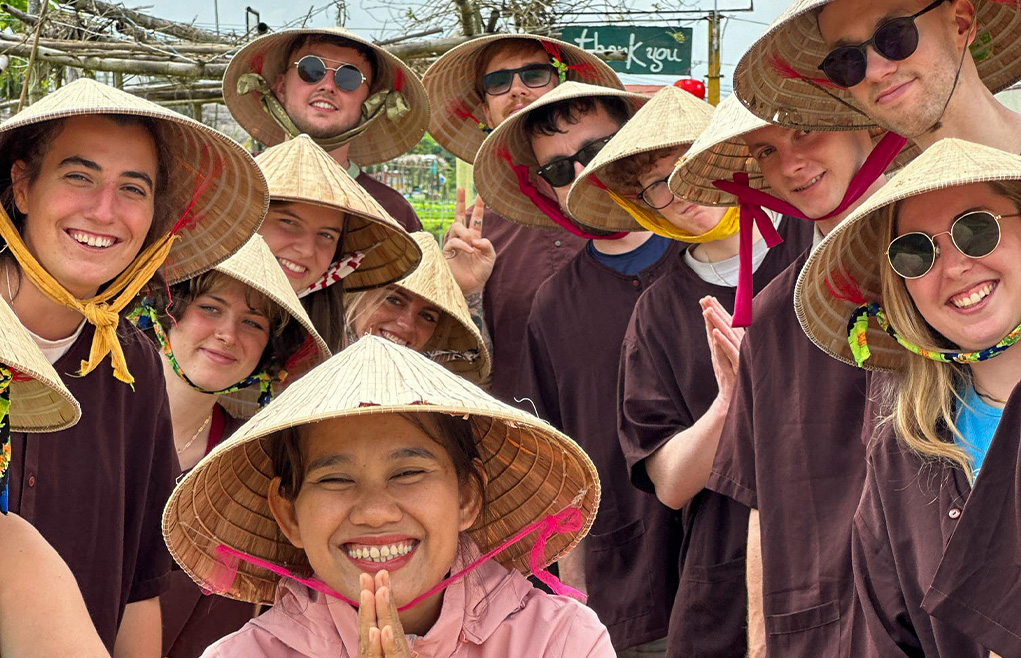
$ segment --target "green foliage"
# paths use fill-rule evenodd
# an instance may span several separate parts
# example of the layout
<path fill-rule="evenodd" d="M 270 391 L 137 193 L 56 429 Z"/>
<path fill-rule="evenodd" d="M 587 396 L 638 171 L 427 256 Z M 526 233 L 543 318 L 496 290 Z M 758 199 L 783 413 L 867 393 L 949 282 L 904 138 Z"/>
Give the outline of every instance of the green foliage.
<path fill-rule="evenodd" d="M 445 201 L 430 201 L 419 199 L 409 199 L 425 230 L 431 232 L 442 245 L 443 237 L 455 218 L 455 203 Z"/>

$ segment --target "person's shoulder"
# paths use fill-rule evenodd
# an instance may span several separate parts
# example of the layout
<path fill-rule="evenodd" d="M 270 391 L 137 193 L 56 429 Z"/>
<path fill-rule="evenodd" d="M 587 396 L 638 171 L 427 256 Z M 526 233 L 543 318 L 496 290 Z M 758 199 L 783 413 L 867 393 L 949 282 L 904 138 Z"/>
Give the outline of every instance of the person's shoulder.
<path fill-rule="evenodd" d="M 515 631 L 525 638 L 527 655 L 569 657 L 581 656 L 614 658 L 615 654 L 610 643 L 608 631 L 591 608 L 572 598 L 552 595 L 533 587 L 522 599 L 520 607 L 505 619 L 504 629 Z M 521 643 L 505 637 L 516 647 L 526 648 Z M 544 633 L 536 632 L 540 627 Z"/>
<path fill-rule="evenodd" d="M 541 283 L 536 292 L 532 306 L 554 303 L 564 300 L 562 296 L 568 293 L 581 274 L 586 258 L 592 258 L 586 252 L 587 247 L 583 247 L 581 251 L 564 266 Z"/>
<path fill-rule="evenodd" d="M 809 255 L 810 251 L 806 250 L 763 288 L 753 300 L 753 327 L 761 321 L 768 322 L 778 314 L 784 313 L 794 316 L 793 296 L 798 277 Z"/>
<path fill-rule="evenodd" d="M 239 630 L 218 640 L 211 645 L 201 654 L 201 658 L 304 658 L 304 654 L 293 649 L 274 634 L 262 626 L 257 618 L 250 621 Z M 265 615 L 272 615 L 275 610 L 271 608 Z M 343 653 L 339 658 L 344 658 Z"/>

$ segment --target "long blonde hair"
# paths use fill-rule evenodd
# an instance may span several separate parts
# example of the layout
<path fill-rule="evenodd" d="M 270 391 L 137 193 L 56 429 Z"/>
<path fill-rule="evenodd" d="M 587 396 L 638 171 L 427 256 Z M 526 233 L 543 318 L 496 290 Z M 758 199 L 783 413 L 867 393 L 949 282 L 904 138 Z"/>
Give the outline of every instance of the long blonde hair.
<path fill-rule="evenodd" d="M 910 354 L 906 367 L 896 373 L 894 386 L 886 392 L 886 407 L 892 411 L 882 422 L 891 424 L 903 443 L 911 450 L 925 459 L 939 461 L 964 470 L 970 478 L 974 475 L 971 456 L 951 437 L 966 441 L 955 423 L 959 404 L 963 404 L 962 392 L 972 385 L 971 367 L 963 364 L 940 362 Z M 891 325 L 907 340 L 925 349 L 938 351 L 955 348 L 953 344 L 928 324 L 918 310 L 908 292 L 904 279 L 894 273 L 887 258 L 879 258 L 883 305 Z M 1021 212 L 1021 181 L 986 182 L 995 194 L 1008 198 Z M 883 210 L 885 245 L 895 237 L 897 219 L 901 205 L 900 201 Z"/>

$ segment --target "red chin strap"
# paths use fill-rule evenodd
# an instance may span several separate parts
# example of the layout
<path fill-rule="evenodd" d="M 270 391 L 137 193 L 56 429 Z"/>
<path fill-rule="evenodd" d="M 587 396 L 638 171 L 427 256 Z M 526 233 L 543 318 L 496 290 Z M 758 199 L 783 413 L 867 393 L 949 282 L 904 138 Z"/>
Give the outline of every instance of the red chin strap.
<path fill-rule="evenodd" d="M 801 219 L 816 221 L 826 220 L 840 215 L 857 202 L 890 165 L 905 146 L 907 139 L 889 131 L 874 148 L 862 166 L 852 179 L 840 204 L 832 211 L 824 216 L 811 218 L 789 203 L 760 190 L 750 187 L 748 174 L 743 172 L 734 173 L 730 181 L 721 179 L 713 182 L 715 187 L 738 198 L 740 210 L 739 274 L 732 327 L 748 327 L 752 322 L 753 270 L 752 265 L 752 222 L 757 226 L 769 248 L 778 245 L 782 240 L 763 208 Z"/>

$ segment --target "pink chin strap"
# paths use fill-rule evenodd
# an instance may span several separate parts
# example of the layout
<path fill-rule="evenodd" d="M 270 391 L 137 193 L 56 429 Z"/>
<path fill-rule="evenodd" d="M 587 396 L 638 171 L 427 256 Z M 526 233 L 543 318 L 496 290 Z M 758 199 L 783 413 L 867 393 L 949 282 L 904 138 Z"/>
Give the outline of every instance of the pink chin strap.
<path fill-rule="evenodd" d="M 529 554 L 529 565 L 533 574 L 550 588 L 555 594 L 569 596 L 584 603 L 588 599 L 584 593 L 562 583 L 543 567 L 547 542 L 555 534 L 580 531 L 585 523 L 580 508 L 571 506 L 554 515 L 550 515 L 525 527 L 503 543 L 492 549 L 458 572 L 448 577 L 426 592 L 398 608 L 398 613 L 409 609 L 449 587 L 510 546 L 517 543 L 538 529 L 539 534 Z M 207 593 L 222 593 L 231 589 L 240 560 L 270 571 L 280 576 L 292 579 L 316 591 L 344 602 L 357 609 L 359 603 L 341 594 L 319 579 L 302 577 L 279 565 L 220 544 L 216 549 L 221 567 L 206 580 L 203 591 Z"/>
<path fill-rule="evenodd" d="M 736 197 L 740 207 L 739 230 L 739 273 L 732 327 L 748 327 L 752 322 L 752 298 L 754 293 L 752 259 L 752 222 L 758 228 L 768 247 L 779 245 L 782 240 L 763 208 L 801 219 L 816 221 L 830 219 L 843 213 L 856 202 L 883 173 L 899 154 L 907 142 L 906 138 L 889 131 L 875 147 L 851 181 L 840 204 L 832 211 L 824 216 L 813 218 L 808 217 L 793 205 L 763 191 L 750 187 L 748 174 L 743 172 L 734 173 L 730 181 L 724 179 L 713 181 L 715 187 Z"/>

